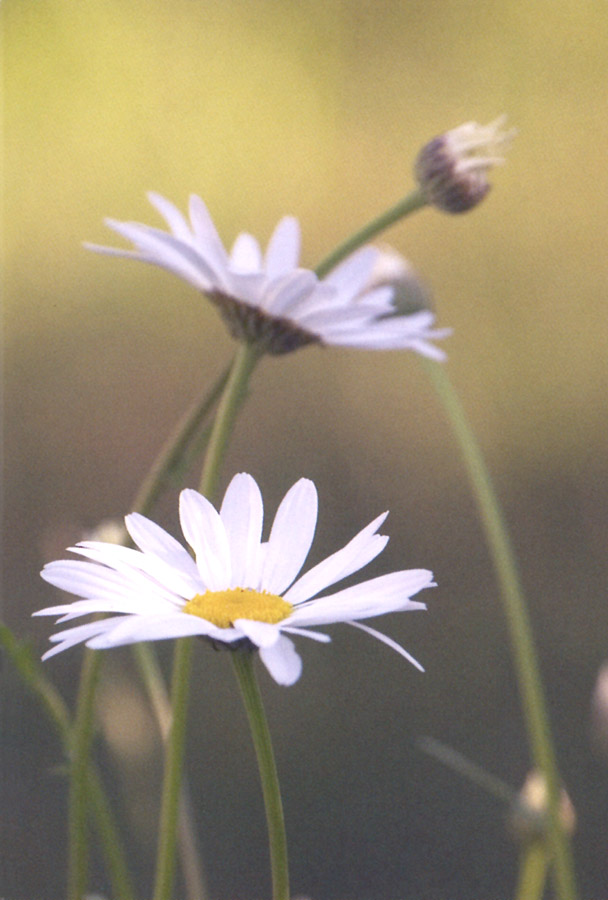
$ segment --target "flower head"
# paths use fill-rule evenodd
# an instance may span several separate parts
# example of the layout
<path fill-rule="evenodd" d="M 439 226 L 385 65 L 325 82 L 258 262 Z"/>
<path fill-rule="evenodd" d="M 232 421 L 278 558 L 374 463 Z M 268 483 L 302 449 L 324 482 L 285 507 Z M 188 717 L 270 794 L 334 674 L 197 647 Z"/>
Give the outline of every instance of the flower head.
<path fill-rule="evenodd" d="M 167 269 L 205 293 L 218 308 L 234 337 L 240 340 L 260 343 L 268 353 L 279 354 L 313 343 L 368 349 L 415 349 L 435 358 L 445 357 L 430 341 L 445 336 L 432 330 L 434 316 L 393 316 L 392 289 L 385 287 L 364 291 L 378 253 L 373 247 L 363 247 L 320 280 L 313 271 L 299 267 L 300 231 L 298 220 L 285 216 L 274 229 L 265 254 L 252 234 L 239 234 L 229 254 L 225 249 L 203 200 L 194 195 L 190 198 L 189 223 L 171 201 L 151 192 L 148 199 L 169 225 L 169 232 L 141 224 L 106 219 L 108 226 L 133 243 L 135 249 L 129 250 L 86 245 L 97 252 L 136 259 Z"/>
<path fill-rule="evenodd" d="M 47 564 L 41 574 L 46 581 L 83 599 L 41 610 L 33 615 L 59 615 L 61 624 L 87 614 L 110 613 L 110 617 L 62 630 L 50 638 L 58 645 L 47 652 L 44 659 L 82 642 L 97 650 L 136 642 L 198 635 L 220 645 L 259 650 L 261 659 L 277 683 L 291 685 L 299 678 L 302 664 L 289 635 L 303 635 L 325 643 L 331 638 L 308 627 L 345 621 L 373 635 L 419 666 L 400 645 L 358 621 L 390 612 L 424 609 L 425 605 L 410 598 L 423 588 L 434 586 L 432 572 L 422 569 L 393 572 L 320 597 L 320 593 L 365 566 L 381 552 L 389 539 L 377 533 L 387 514 L 380 515 L 340 550 L 298 577 L 312 543 L 317 519 L 317 493 L 313 482 L 302 478 L 284 495 L 266 542 L 262 542 L 263 504 L 258 484 L 244 472 L 233 477 L 218 512 L 206 498 L 190 488 L 180 493 L 180 526 L 194 556 L 156 524 L 136 512 L 126 517 L 125 524 L 137 549 L 87 540 L 70 549 L 86 559 L 57 561 Z"/>
<path fill-rule="evenodd" d="M 501 154 L 508 147 L 516 133 L 515 129 L 504 130 L 506 116 L 501 116 L 485 127 L 473 122 L 468 122 L 432 140 L 422 148 L 416 160 L 414 169 L 416 177 L 430 204 L 446 212 L 459 213 L 470 210 L 483 200 L 490 188 L 486 173 L 495 166 L 505 162 Z"/>

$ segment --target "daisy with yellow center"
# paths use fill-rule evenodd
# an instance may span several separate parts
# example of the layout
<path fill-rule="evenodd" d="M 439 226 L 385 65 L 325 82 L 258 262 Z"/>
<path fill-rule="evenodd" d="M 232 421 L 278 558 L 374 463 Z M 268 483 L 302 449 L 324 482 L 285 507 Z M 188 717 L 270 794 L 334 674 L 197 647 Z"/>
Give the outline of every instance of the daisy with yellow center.
<path fill-rule="evenodd" d="M 59 615 L 61 624 L 87 614 L 111 614 L 106 618 L 68 628 L 50 637 L 56 646 L 47 652 L 43 659 L 81 643 L 98 650 L 136 642 L 198 635 L 237 649 L 257 649 L 266 668 L 279 684 L 292 685 L 299 677 L 303 666 L 289 634 L 329 642 L 329 636 L 309 628 L 343 621 L 370 633 L 421 668 L 399 644 L 358 621 L 391 612 L 425 609 L 425 605 L 410 598 L 424 588 L 434 586 L 432 573 L 424 568 L 394 572 L 319 597 L 326 589 L 363 568 L 383 550 L 389 538 L 377 533 L 387 514 L 380 515 L 341 549 L 298 577 L 311 547 L 317 520 L 317 493 L 313 482 L 301 478 L 286 494 L 277 511 L 267 541 L 262 541 L 263 501 L 256 481 L 243 472 L 232 479 L 218 512 L 200 493 L 187 488 L 180 495 L 180 526 L 194 556 L 159 526 L 138 513 L 129 514 L 124 521 L 137 550 L 96 541 L 85 541 L 70 549 L 86 559 L 49 562 L 41 576 L 55 586 L 82 599 L 41 610 L 33 615 Z"/>

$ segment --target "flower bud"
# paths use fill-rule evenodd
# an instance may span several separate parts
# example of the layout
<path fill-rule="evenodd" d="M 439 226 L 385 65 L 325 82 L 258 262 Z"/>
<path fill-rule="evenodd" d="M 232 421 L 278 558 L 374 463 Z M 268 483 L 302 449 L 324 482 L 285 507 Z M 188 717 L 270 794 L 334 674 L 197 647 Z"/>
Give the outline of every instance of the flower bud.
<path fill-rule="evenodd" d="M 591 701 L 591 735 L 594 749 L 599 756 L 608 757 L 608 663 L 604 663 L 599 670 Z"/>
<path fill-rule="evenodd" d="M 393 303 L 395 315 L 408 315 L 425 310 L 432 310 L 431 295 L 427 287 L 423 284 L 414 268 L 408 260 L 397 251 L 388 245 L 382 245 L 378 247 L 379 253 L 372 269 L 370 279 L 366 286 L 366 291 L 381 287 L 391 287 L 393 291 Z"/>
<path fill-rule="evenodd" d="M 506 116 L 502 116 L 486 126 L 482 126 L 474 122 L 468 122 L 432 140 L 422 148 L 415 162 L 414 173 L 429 204 L 449 213 L 461 213 L 470 210 L 483 200 L 490 188 L 486 173 L 496 165 L 505 163 L 500 153 L 508 147 L 516 133 L 515 129 L 504 130 Z"/>
<path fill-rule="evenodd" d="M 533 770 L 528 775 L 509 816 L 509 823 L 512 833 L 520 842 L 525 843 L 542 839 L 545 835 L 548 806 L 546 783 L 540 772 Z M 564 830 L 569 834 L 573 833 L 576 823 L 576 814 L 566 791 L 562 789 L 560 793 L 559 804 L 559 819 Z"/>

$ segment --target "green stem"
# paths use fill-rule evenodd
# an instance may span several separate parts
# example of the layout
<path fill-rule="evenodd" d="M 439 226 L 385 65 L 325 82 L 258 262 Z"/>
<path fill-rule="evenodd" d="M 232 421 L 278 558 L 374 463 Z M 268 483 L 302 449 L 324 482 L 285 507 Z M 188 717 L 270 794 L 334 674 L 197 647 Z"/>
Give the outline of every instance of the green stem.
<path fill-rule="evenodd" d="M 178 842 L 186 893 L 191 900 L 203 900 L 207 895 L 206 880 L 198 851 L 194 820 L 187 783 L 183 778 L 179 806 L 178 831 Z M 167 740 L 170 731 L 172 716 L 171 703 L 157 657 L 149 643 L 137 643 L 132 649 L 156 719 L 163 742 Z"/>
<path fill-rule="evenodd" d="M 240 343 L 220 401 L 208 445 L 199 487 L 200 493 L 211 499 L 216 491 L 220 471 L 239 408 L 246 394 L 250 377 L 263 351 L 256 344 Z"/>
<path fill-rule="evenodd" d="M 161 805 L 154 900 L 167 900 L 171 897 L 175 865 L 175 854 L 182 769 L 186 735 L 189 677 L 193 645 L 191 637 L 176 641 L 173 667 L 171 700 L 172 716 L 171 724 L 166 746 L 164 776 Z"/>
<path fill-rule="evenodd" d="M 415 189 L 391 208 L 372 220 L 340 244 L 316 266 L 315 271 L 319 278 L 325 277 L 335 266 L 352 253 L 403 218 L 427 205 L 428 201 L 419 189 Z"/>
<path fill-rule="evenodd" d="M 237 649 L 232 655 L 235 672 L 240 688 L 251 731 L 257 759 L 265 807 L 270 849 L 273 895 L 273 900 L 290 900 L 286 834 L 279 783 L 270 735 L 260 692 L 253 665 L 253 653 Z"/>
<path fill-rule="evenodd" d="M 558 900 L 576 900 L 577 894 L 570 842 L 561 824 L 559 814 L 560 796 L 560 784 L 542 683 L 528 612 L 517 570 L 514 554 L 498 500 L 484 459 L 455 390 L 451 384 L 445 367 L 438 363 L 424 359 L 425 368 L 447 415 L 460 448 L 481 519 L 495 569 L 510 636 L 511 646 L 525 721 L 535 766 L 542 773 L 547 787 L 548 803 L 548 845 L 552 854 Z"/>
<path fill-rule="evenodd" d="M 74 739 L 71 757 L 71 768 L 68 813 L 68 895 L 71 900 L 80 900 L 86 885 L 88 862 L 88 835 L 86 827 L 86 783 L 93 732 L 93 715 L 95 691 L 100 675 L 103 654 L 86 650 L 80 681 L 78 704 L 74 722 Z M 203 421 L 209 413 L 225 385 L 227 375 L 226 371 L 218 379 L 210 391 L 202 401 L 198 401 L 179 423 L 174 432 L 164 446 L 141 487 L 135 502 L 135 510 L 147 513 L 164 488 L 171 474 L 181 463 L 189 445 L 196 435 Z M 141 651 L 147 653 L 151 656 L 152 651 Z"/>
<path fill-rule="evenodd" d="M 85 650 L 84 660 L 71 743 L 70 764 L 70 781 L 68 803 L 68 900 L 81 900 L 86 891 L 88 868 L 88 841 L 87 796 L 89 757 L 94 731 L 94 695 L 100 672 L 100 663 L 98 654 L 90 650 Z"/>
<path fill-rule="evenodd" d="M 516 900 L 542 900 L 546 882 L 548 866 L 547 850 L 544 840 L 530 841 L 528 846 L 521 853 Z"/>
<path fill-rule="evenodd" d="M 154 900 L 169 900 L 172 890 L 175 861 L 176 833 L 186 731 L 187 703 L 192 653 L 192 637 L 176 641 L 172 682 L 172 721 L 166 744 L 164 777 L 161 807 Z M 217 486 L 221 466 L 241 401 L 245 395 L 249 378 L 260 356 L 260 347 L 244 343 L 239 346 L 218 407 L 207 449 L 200 486 L 201 493 L 208 497 L 212 497 Z"/>
<path fill-rule="evenodd" d="M 197 400 L 178 423 L 173 432 L 168 438 L 137 493 L 132 509 L 147 516 L 154 504 L 166 487 L 171 475 L 181 468 L 189 446 L 197 434 L 201 426 L 220 396 L 225 387 L 231 368 L 227 368 L 217 379 L 210 390 L 202 400 Z"/>
<path fill-rule="evenodd" d="M 40 663 L 35 657 L 28 646 L 17 642 L 12 634 L 6 626 L 0 624 L 0 642 L 8 654 L 24 682 L 40 701 L 48 717 L 55 727 L 61 740 L 67 759 L 72 754 L 72 725 L 68 708 L 56 689 L 45 676 Z M 114 895 L 122 900 L 134 900 L 135 896 L 117 828 L 96 767 L 89 761 L 87 780 L 87 791 L 91 802 L 93 814 L 101 840 Z"/>

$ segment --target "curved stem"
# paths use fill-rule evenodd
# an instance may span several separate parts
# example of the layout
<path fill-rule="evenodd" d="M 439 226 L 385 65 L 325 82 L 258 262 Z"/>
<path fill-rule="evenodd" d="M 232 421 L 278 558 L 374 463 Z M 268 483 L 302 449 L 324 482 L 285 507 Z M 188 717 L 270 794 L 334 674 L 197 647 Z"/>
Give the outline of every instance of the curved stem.
<path fill-rule="evenodd" d="M 388 210 L 378 216 L 345 240 L 318 264 L 315 271 L 319 278 L 325 277 L 336 265 L 356 250 L 376 237 L 385 230 L 410 214 L 426 206 L 428 201 L 420 190 L 416 189 L 409 194 Z"/>
<path fill-rule="evenodd" d="M 277 771 L 270 735 L 260 692 L 253 665 L 253 654 L 246 650 L 236 650 L 231 656 L 249 722 L 257 759 L 265 807 L 270 849 L 273 895 L 273 900 L 290 900 L 286 835 L 282 804 Z"/>
<path fill-rule="evenodd" d="M 176 832 L 185 743 L 187 703 L 192 652 L 192 637 L 176 641 L 172 679 L 172 720 L 166 744 L 165 764 L 159 833 L 154 900 L 167 900 L 171 897 L 175 864 Z M 261 353 L 260 347 L 250 344 L 241 344 L 237 352 L 220 401 L 209 440 L 199 490 L 208 497 L 212 496 L 217 486 L 221 466 L 240 404 L 245 394 L 249 378 Z"/>
<path fill-rule="evenodd" d="M 523 711 L 534 763 L 543 776 L 547 787 L 548 805 L 548 845 L 551 850 L 558 900 L 576 900 L 577 894 L 570 843 L 559 819 L 560 784 L 541 677 L 526 603 L 520 583 L 514 554 L 498 500 L 484 459 L 455 390 L 449 380 L 445 366 L 424 358 L 423 363 L 449 420 L 461 451 L 478 509 L 498 580 L 503 607 L 509 630 L 512 651 Z"/>
<path fill-rule="evenodd" d="M 85 650 L 82 674 L 74 724 L 70 744 L 70 779 L 68 803 L 68 883 L 67 892 L 68 900 L 81 900 L 86 891 L 88 868 L 88 838 L 87 795 L 89 758 L 94 729 L 94 695 L 100 672 L 100 661 L 95 651 Z"/>
<path fill-rule="evenodd" d="M 29 646 L 18 642 L 7 627 L 0 623 L 0 643 L 10 658 L 23 681 L 37 697 L 41 703 L 50 721 L 54 724 L 60 738 L 67 758 L 71 756 L 73 736 L 69 710 L 58 691 L 45 676 L 40 661 L 34 657 Z M 134 900 L 135 896 L 116 824 L 96 767 L 89 761 L 87 776 L 87 791 L 91 801 L 93 814 L 102 844 L 114 895 L 122 900 Z"/>

